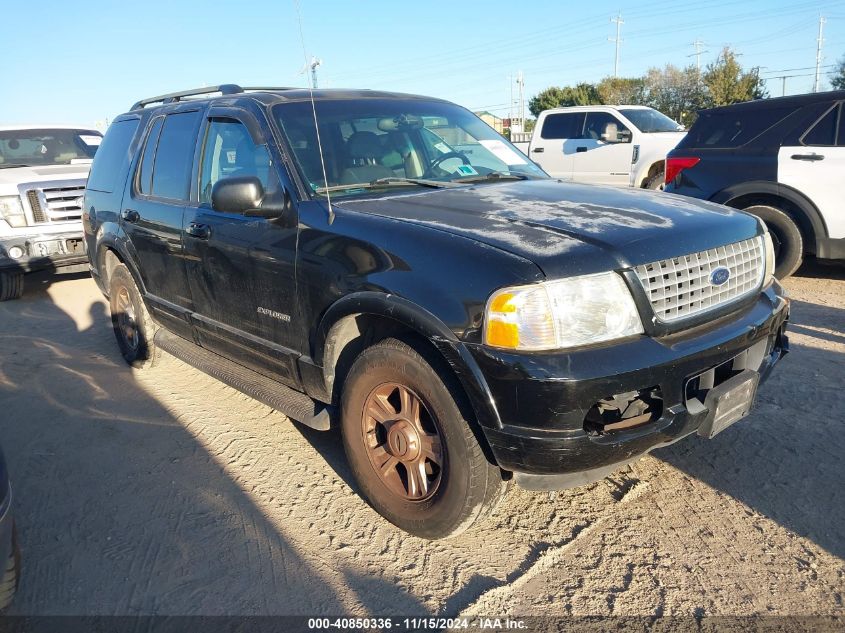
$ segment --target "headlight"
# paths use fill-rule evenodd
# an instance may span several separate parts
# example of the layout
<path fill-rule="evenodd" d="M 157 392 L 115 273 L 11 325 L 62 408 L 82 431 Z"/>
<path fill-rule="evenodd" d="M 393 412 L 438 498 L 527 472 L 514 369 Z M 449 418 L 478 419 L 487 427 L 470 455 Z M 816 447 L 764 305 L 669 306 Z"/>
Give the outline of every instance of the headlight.
<path fill-rule="evenodd" d="M 551 350 L 591 344 L 643 333 L 642 323 L 631 294 L 620 275 L 610 272 L 502 289 L 495 292 L 488 301 L 485 314 L 484 343 L 495 347 L 519 350 Z"/>
<path fill-rule="evenodd" d="M 4 196 L 0 198 L 0 219 L 6 220 L 11 227 L 16 228 L 26 226 L 26 219 L 20 198 L 17 196 Z"/>
<path fill-rule="evenodd" d="M 774 274 L 775 262 L 775 258 L 773 242 L 770 234 L 767 229 L 763 235 L 765 250 L 765 270 L 763 284 L 765 287 L 770 282 Z"/>

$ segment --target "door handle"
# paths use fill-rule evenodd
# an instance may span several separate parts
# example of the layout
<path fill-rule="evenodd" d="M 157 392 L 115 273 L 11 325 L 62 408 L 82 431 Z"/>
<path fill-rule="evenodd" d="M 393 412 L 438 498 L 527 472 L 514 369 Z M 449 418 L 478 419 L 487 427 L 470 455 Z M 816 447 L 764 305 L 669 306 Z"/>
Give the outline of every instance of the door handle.
<path fill-rule="evenodd" d="M 209 239 L 211 232 L 211 227 L 207 225 L 195 223 L 192 222 L 186 227 L 185 232 L 192 237 L 205 240 Z"/>
<path fill-rule="evenodd" d="M 121 211 L 121 218 L 127 222 L 134 223 L 140 220 L 140 214 L 135 210 L 126 208 Z"/>
<path fill-rule="evenodd" d="M 580 146 L 576 148 L 576 152 L 580 153 L 587 152 L 588 148 L 585 146 Z"/>
<path fill-rule="evenodd" d="M 813 161 L 819 161 L 824 159 L 824 155 L 821 155 L 814 153 L 810 154 L 793 154 L 790 158 L 794 160 Z"/>
<path fill-rule="evenodd" d="M 544 151 L 544 147 L 538 147 L 532 149 L 532 152 L 537 153 L 543 153 Z"/>

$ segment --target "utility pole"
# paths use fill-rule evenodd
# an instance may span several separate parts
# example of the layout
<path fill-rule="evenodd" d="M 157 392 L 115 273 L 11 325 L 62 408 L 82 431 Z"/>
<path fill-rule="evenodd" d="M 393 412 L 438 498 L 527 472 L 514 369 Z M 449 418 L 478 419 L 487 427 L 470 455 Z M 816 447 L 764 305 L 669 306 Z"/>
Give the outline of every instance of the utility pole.
<path fill-rule="evenodd" d="M 312 56 L 310 63 L 306 66 L 311 69 L 312 87 L 313 89 L 317 89 L 318 85 L 317 80 L 317 68 L 322 64 L 322 60 Z"/>
<path fill-rule="evenodd" d="M 825 18 L 820 15 L 819 20 L 819 32 L 817 40 L 816 68 L 815 73 L 815 79 L 813 92 L 819 92 L 820 90 L 821 73 L 822 51 L 823 41 L 824 43 L 823 34 L 823 29 L 825 22 Z"/>
<path fill-rule="evenodd" d="M 524 133 L 524 105 L 525 107 L 524 98 L 524 77 L 523 73 L 520 69 L 517 74 L 518 95 L 519 103 L 519 131 Z"/>
<path fill-rule="evenodd" d="M 614 73 L 614 77 L 618 77 L 620 54 L 620 46 L 622 41 L 621 36 L 621 25 L 624 24 L 620 11 L 615 18 L 611 18 L 610 22 L 616 24 L 616 38 L 608 38 L 608 41 L 615 42 L 615 54 Z"/>
<path fill-rule="evenodd" d="M 696 65 L 699 76 L 701 72 L 701 55 L 709 51 L 704 50 L 700 50 L 702 46 L 706 45 L 704 42 L 697 38 L 691 45 L 695 48 L 695 52 L 687 57 L 696 57 Z"/>

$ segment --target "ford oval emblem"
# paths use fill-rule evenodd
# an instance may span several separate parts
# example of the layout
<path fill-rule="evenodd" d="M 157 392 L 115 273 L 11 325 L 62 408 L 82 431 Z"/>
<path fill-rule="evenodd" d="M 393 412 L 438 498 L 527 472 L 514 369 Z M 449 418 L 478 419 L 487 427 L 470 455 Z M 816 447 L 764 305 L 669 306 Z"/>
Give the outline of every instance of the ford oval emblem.
<path fill-rule="evenodd" d="M 724 284 L 729 280 L 731 273 L 729 269 L 723 266 L 720 266 L 712 271 L 709 277 L 710 284 L 714 286 L 720 286 Z"/>

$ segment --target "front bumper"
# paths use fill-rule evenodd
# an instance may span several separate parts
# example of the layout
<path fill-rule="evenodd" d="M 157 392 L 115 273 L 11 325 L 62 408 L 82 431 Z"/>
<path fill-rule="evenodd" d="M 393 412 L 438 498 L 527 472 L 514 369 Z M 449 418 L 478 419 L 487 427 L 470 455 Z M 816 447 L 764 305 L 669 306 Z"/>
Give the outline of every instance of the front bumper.
<path fill-rule="evenodd" d="M 68 231 L 66 232 L 0 236 L 0 270 L 10 270 L 20 272 L 31 272 L 47 269 L 52 269 L 87 263 L 87 256 L 84 249 L 84 241 L 81 231 Z"/>
<path fill-rule="evenodd" d="M 761 383 L 788 349 L 785 328 L 790 307 L 779 284 L 773 282 L 753 305 L 697 328 L 662 338 L 639 337 L 612 345 L 554 354 L 513 354 L 476 345 L 469 348 L 487 382 L 503 424 L 496 428 L 483 428 L 495 460 L 503 469 L 514 472 L 518 484 L 530 489 L 554 489 L 582 485 L 601 478 L 655 448 L 670 444 L 698 430 L 708 419 L 709 411 L 688 401 L 687 382 L 695 376 L 740 357 L 751 358 Z M 659 417 L 634 427 L 597 433 L 584 422 L 589 410 L 599 401 L 619 393 L 657 389 L 663 401 Z"/>

